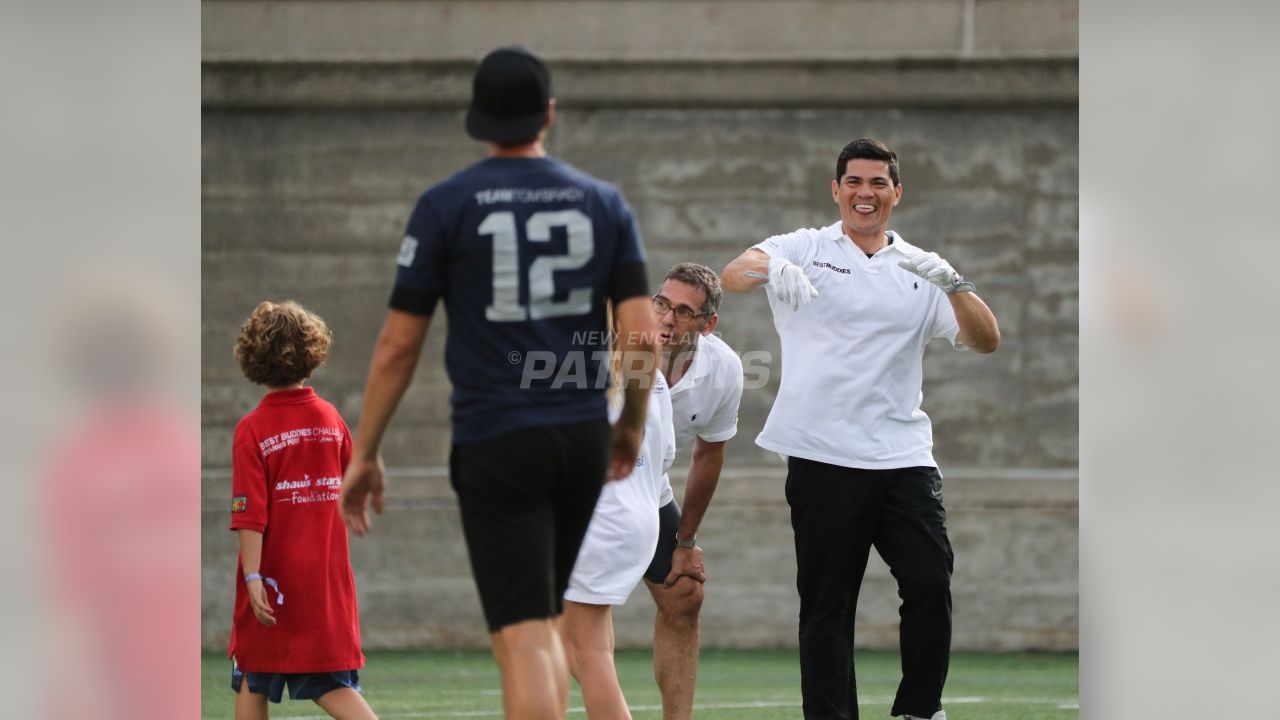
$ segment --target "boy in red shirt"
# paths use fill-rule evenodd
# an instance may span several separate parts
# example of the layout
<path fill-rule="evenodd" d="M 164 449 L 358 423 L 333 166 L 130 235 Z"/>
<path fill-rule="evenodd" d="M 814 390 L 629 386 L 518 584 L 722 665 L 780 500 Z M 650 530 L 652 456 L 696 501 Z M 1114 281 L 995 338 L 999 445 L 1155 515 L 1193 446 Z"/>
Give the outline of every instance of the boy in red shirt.
<path fill-rule="evenodd" d="M 262 302 L 243 325 L 234 350 L 246 378 L 268 388 L 257 408 L 237 423 L 233 446 L 233 488 L 231 528 L 239 533 L 240 559 L 230 651 L 237 720 L 267 719 L 269 701 L 279 703 L 286 685 L 293 700 L 311 699 L 331 716 L 343 720 L 377 720 L 361 694 L 357 669 L 363 666 L 354 581 L 349 559 L 347 530 L 336 510 L 343 473 L 351 455 L 350 432 L 337 410 L 302 383 L 327 358 L 332 336 L 323 320 L 291 301 L 280 304 Z"/>

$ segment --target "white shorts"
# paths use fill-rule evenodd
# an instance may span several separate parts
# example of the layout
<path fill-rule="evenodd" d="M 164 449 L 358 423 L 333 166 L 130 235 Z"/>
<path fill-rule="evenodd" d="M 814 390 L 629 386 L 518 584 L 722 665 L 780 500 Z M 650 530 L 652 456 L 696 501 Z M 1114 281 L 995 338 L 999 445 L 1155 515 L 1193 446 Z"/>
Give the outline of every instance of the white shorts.
<path fill-rule="evenodd" d="M 659 507 L 670 500 L 671 491 L 666 471 L 675 455 L 674 433 L 669 393 L 662 374 L 657 372 L 648 405 L 644 437 L 633 471 L 624 479 L 604 484 L 572 572 L 564 598 L 575 602 L 599 605 L 623 605 L 648 568 L 657 546 L 659 528 Z M 621 411 L 615 404 L 610 413 Z"/>
<path fill-rule="evenodd" d="M 659 517 L 651 482 L 640 473 L 635 473 L 621 481 L 605 483 L 570 577 L 565 599 L 580 603 L 602 605 L 623 605 L 653 559 L 658 539 Z"/>

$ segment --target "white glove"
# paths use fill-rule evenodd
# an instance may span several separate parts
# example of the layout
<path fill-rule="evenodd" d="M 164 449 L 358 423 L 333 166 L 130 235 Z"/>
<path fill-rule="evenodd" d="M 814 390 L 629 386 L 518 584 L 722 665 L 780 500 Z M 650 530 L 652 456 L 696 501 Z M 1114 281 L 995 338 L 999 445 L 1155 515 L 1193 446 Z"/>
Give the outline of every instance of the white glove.
<path fill-rule="evenodd" d="M 955 292 L 959 289 L 972 289 L 972 284 L 965 282 L 963 278 L 946 260 L 941 258 L 937 253 L 929 252 L 922 252 L 898 262 L 898 266 L 917 275 L 923 279 L 936 285 L 948 293 Z"/>
<path fill-rule="evenodd" d="M 809 280 L 802 269 L 784 258 L 771 258 L 768 265 L 769 271 L 767 289 L 771 290 L 779 300 L 789 305 L 793 311 L 808 303 L 820 294 Z"/>

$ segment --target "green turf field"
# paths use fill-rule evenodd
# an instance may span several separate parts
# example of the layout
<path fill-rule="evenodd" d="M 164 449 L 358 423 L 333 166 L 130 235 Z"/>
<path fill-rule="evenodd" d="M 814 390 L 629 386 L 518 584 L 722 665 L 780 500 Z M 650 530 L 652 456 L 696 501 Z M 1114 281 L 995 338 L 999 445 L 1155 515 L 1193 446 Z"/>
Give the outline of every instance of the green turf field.
<path fill-rule="evenodd" d="M 366 697 L 380 718 L 501 718 L 501 704 L 497 671 L 488 652 L 470 651 L 368 652 L 366 668 L 360 674 Z M 1023 653 L 1013 654 L 955 653 L 943 701 L 950 720 L 1052 720 L 1078 718 L 1078 655 Z M 794 720 L 800 717 L 799 673 L 796 651 L 703 651 L 694 710 L 696 720 Z M 863 720 L 889 718 L 890 704 L 899 678 L 897 653 L 860 651 L 857 656 L 861 714 Z M 635 720 L 653 720 L 661 718 L 659 694 L 652 678 L 649 651 L 621 651 L 618 657 L 619 675 Z M 208 719 L 233 718 L 233 695 L 229 687 L 230 664 L 223 655 L 205 655 L 203 664 L 202 717 Z M 313 703 L 286 700 L 272 709 L 273 718 L 327 718 Z M 584 717 L 579 690 L 572 686 L 570 717 Z"/>

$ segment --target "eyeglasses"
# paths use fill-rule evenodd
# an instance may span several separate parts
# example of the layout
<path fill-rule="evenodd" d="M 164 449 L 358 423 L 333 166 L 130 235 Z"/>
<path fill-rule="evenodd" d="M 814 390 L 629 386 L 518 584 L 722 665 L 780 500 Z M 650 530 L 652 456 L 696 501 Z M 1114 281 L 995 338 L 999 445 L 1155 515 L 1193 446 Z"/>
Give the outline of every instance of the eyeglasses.
<path fill-rule="evenodd" d="M 674 310 L 675 318 L 682 322 L 688 322 L 697 317 L 703 317 L 707 313 L 699 313 L 685 305 L 672 306 L 670 302 L 664 297 L 659 295 L 651 297 L 652 308 L 658 315 L 663 316 Z"/>

